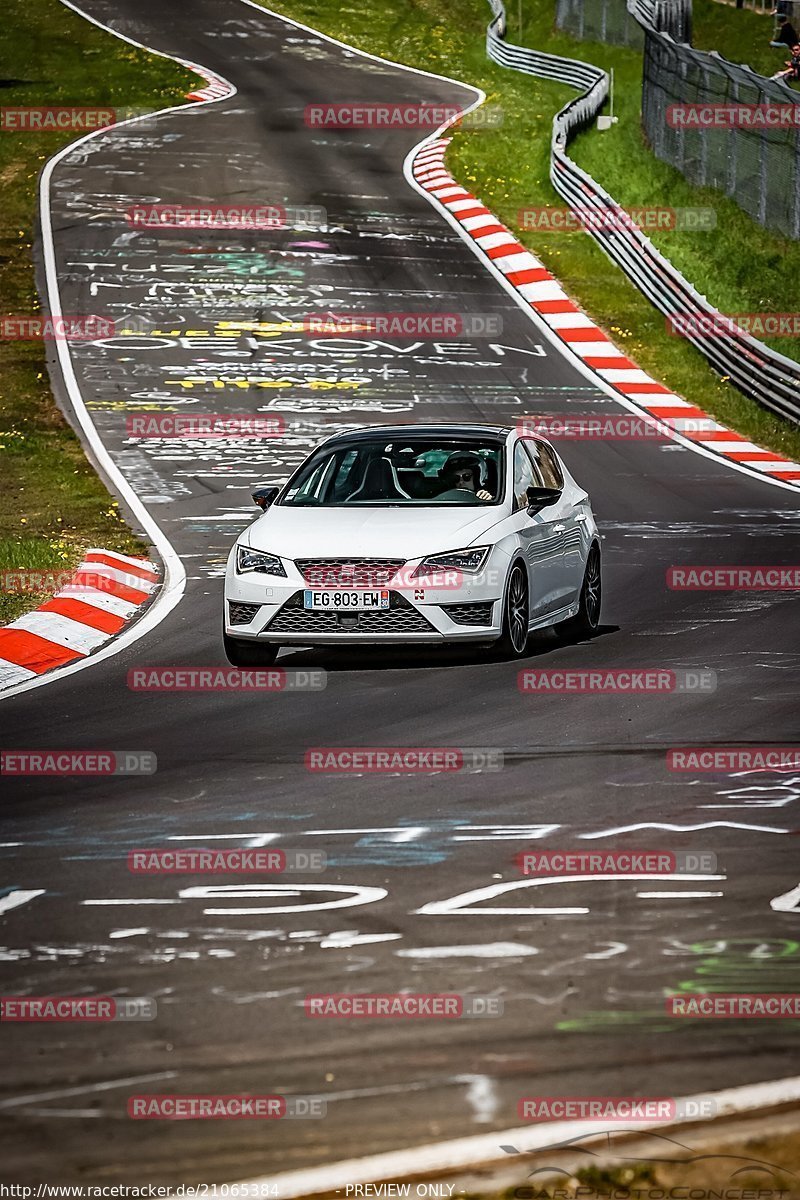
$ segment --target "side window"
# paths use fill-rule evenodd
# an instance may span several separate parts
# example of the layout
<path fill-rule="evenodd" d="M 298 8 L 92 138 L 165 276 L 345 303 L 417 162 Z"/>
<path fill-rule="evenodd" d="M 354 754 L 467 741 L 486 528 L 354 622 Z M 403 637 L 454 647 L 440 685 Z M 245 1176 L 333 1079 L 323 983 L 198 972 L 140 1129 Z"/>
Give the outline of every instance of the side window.
<path fill-rule="evenodd" d="M 533 487 L 542 486 L 542 482 L 529 457 L 522 442 L 517 442 L 514 452 L 513 473 L 514 510 L 518 511 L 528 507 L 527 487 Z"/>
<path fill-rule="evenodd" d="M 536 442 L 529 445 L 538 449 L 539 454 L 538 461 L 540 470 L 543 477 L 545 486 L 560 489 L 564 488 L 564 480 L 562 471 L 555 455 L 551 448 L 542 442 Z"/>

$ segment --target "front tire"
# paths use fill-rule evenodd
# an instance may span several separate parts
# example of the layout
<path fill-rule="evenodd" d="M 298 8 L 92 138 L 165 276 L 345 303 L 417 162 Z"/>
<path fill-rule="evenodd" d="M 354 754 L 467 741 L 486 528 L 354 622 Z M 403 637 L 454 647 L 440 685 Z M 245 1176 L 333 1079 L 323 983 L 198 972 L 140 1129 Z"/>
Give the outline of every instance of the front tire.
<path fill-rule="evenodd" d="M 520 658 L 525 655 L 529 633 L 528 627 L 530 618 L 528 581 L 526 569 L 520 562 L 516 562 L 512 568 L 507 585 L 503 611 L 503 632 L 495 646 L 504 657 Z"/>
<path fill-rule="evenodd" d="M 281 646 L 269 643 L 245 641 L 233 638 L 223 631 L 223 644 L 226 657 L 231 665 L 242 668 L 268 666 L 274 663 Z"/>
<path fill-rule="evenodd" d="M 599 624 L 602 596 L 602 585 L 600 553 L 597 545 L 593 543 L 588 556 L 580 596 L 579 609 L 576 615 L 558 624 L 557 631 L 564 640 L 571 641 L 589 638 L 596 632 Z"/>

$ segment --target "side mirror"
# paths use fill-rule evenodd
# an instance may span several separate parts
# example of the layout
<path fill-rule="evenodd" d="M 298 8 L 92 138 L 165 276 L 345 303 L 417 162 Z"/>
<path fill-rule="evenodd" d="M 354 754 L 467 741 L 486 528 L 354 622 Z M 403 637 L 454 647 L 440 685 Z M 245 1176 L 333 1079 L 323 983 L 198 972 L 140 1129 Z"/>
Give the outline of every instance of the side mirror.
<path fill-rule="evenodd" d="M 280 491 L 279 486 L 259 486 L 253 489 L 251 494 L 253 502 L 264 511 L 273 503 Z"/>
<path fill-rule="evenodd" d="M 528 487 L 526 491 L 528 502 L 527 512 L 529 516 L 534 516 L 543 509 L 557 502 L 562 493 L 562 489 L 543 487 Z"/>

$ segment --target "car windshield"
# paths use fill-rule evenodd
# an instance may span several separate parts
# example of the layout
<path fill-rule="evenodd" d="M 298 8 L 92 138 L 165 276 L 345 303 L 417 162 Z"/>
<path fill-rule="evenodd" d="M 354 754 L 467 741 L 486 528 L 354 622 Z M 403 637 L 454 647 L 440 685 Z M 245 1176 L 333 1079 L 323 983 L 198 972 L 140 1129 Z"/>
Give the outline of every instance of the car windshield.
<path fill-rule="evenodd" d="M 391 440 L 377 439 L 338 444 L 313 455 L 292 480 L 280 503 L 295 506 L 338 506 L 353 505 L 376 506 L 475 506 L 499 503 L 502 497 L 503 482 L 503 447 L 497 442 L 453 438 Z"/>

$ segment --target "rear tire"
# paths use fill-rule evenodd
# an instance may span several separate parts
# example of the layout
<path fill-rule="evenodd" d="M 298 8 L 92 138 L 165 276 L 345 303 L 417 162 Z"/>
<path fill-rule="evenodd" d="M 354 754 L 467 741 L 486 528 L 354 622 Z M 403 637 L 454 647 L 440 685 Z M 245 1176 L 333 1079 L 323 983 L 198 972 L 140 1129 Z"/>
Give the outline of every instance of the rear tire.
<path fill-rule="evenodd" d="M 241 668 L 269 666 L 274 663 L 280 649 L 278 644 L 241 640 L 233 638 L 223 631 L 223 644 L 226 657 L 231 665 Z"/>
<path fill-rule="evenodd" d="M 597 630 L 599 623 L 602 598 L 602 585 L 600 552 L 596 544 L 593 544 L 588 555 L 580 596 L 579 609 L 575 616 L 559 623 L 556 627 L 557 632 L 564 641 L 582 640 L 591 637 Z"/>
<path fill-rule="evenodd" d="M 503 632 L 496 644 L 496 649 L 505 657 L 519 659 L 525 655 L 528 641 L 529 607 L 529 593 L 526 569 L 522 563 L 516 562 L 512 568 L 508 581 L 503 606 Z"/>

